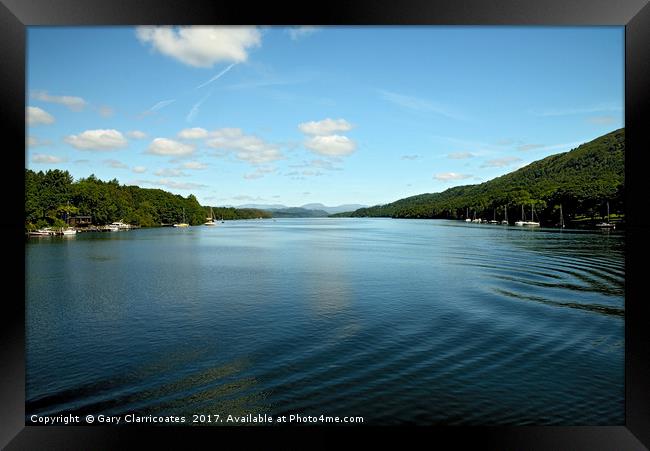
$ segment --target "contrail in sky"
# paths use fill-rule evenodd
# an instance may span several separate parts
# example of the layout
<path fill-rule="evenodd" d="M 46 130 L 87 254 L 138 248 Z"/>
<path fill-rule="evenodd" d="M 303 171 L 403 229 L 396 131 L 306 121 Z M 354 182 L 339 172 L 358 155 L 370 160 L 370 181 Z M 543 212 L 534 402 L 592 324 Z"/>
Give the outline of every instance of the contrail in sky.
<path fill-rule="evenodd" d="M 174 99 L 170 99 L 172 100 L 167 100 L 161 101 L 157 103 L 148 110 L 150 112 L 156 111 L 174 102 L 176 100 Z"/>
<path fill-rule="evenodd" d="M 186 122 L 191 122 L 198 113 L 201 105 L 203 103 L 212 95 L 213 91 L 210 91 L 207 95 L 194 105 L 186 117 Z"/>
<path fill-rule="evenodd" d="M 226 73 L 234 66 L 237 64 L 233 63 L 218 74 L 206 82 L 196 87 L 195 89 L 198 89 L 207 85 L 218 79 Z"/>

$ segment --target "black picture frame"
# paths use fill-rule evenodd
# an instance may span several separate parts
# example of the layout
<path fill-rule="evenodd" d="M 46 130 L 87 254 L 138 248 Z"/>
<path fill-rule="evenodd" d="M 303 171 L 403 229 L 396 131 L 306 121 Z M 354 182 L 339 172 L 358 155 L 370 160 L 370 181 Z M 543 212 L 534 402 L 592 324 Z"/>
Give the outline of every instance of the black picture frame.
<path fill-rule="evenodd" d="M 168 448 L 179 442 L 187 449 L 195 439 L 209 439 L 212 446 L 219 446 L 223 437 L 236 438 L 243 448 L 249 438 L 275 438 L 282 434 L 282 448 L 296 446 L 291 440 L 298 434 L 302 448 L 326 443 L 339 428 L 258 428 L 250 435 L 250 427 L 214 428 L 63 426 L 52 427 L 25 426 L 24 313 L 24 261 L 23 216 L 24 156 L 15 150 L 24 145 L 26 27 L 38 25 L 135 25 L 158 24 L 361 25 L 526 25 L 545 26 L 625 25 L 626 229 L 625 322 L 625 426 L 563 427 L 429 427 L 404 429 L 364 427 L 353 429 L 370 439 L 381 440 L 394 433 L 424 439 L 426 444 L 435 444 L 442 440 L 452 440 L 454 447 L 471 444 L 481 449 L 501 449 L 642 450 L 650 445 L 650 362 L 648 302 L 644 295 L 643 249 L 648 249 L 648 215 L 645 196 L 644 154 L 650 150 L 650 143 L 644 122 L 650 115 L 650 7 L 647 0 L 504 0 L 500 1 L 474 0 L 433 1 L 429 0 L 381 0 L 331 1 L 324 3 L 303 2 L 281 8 L 276 2 L 246 4 L 240 1 L 175 0 L 0 0 L 0 30 L 2 46 L 0 53 L 1 122 L 5 137 L 10 136 L 11 146 L 5 146 L 4 155 L 8 162 L 7 177 L 0 178 L 7 204 L 0 221 L 9 257 L 15 276 L 7 277 L 2 304 L 0 395 L 0 446 L 9 450 L 28 449 L 127 449 L 134 439 L 158 442 Z"/>

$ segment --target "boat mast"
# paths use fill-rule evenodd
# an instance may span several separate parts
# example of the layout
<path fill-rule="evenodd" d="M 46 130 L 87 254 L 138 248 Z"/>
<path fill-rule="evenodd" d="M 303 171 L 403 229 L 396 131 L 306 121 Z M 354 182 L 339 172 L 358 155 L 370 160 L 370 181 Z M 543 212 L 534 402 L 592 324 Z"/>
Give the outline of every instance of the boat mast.
<path fill-rule="evenodd" d="M 560 227 L 563 228 L 564 228 L 563 212 L 562 208 L 562 204 L 560 204 Z"/>
<path fill-rule="evenodd" d="M 534 222 L 534 205 L 531 201 L 531 222 Z"/>
<path fill-rule="evenodd" d="M 609 203 L 607 200 L 607 222 L 609 225 L 610 221 L 610 214 L 609 207 Z"/>

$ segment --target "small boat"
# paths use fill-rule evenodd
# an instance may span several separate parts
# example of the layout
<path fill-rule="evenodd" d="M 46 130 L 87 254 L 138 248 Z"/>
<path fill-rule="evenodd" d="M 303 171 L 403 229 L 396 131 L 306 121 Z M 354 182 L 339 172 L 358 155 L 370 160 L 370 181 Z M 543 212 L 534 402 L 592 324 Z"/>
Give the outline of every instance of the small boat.
<path fill-rule="evenodd" d="M 210 211 L 210 217 L 206 218 L 206 223 L 205 221 L 204 225 L 209 226 L 215 226 L 216 224 L 213 212 L 213 208 L 211 206 Z"/>
<path fill-rule="evenodd" d="M 183 207 L 183 222 L 173 224 L 173 227 L 177 227 L 184 228 L 189 227 L 189 224 L 185 222 L 185 211 Z"/>
<path fill-rule="evenodd" d="M 502 225 L 508 225 L 509 223 L 507 217 L 507 207 L 504 208 L 504 212 L 505 218 L 501 222 Z"/>
<path fill-rule="evenodd" d="M 518 226 L 535 227 L 539 227 L 540 223 L 534 221 L 534 208 L 531 203 L 531 221 L 525 221 L 524 208 L 522 204 L 522 220 L 515 222 L 515 225 Z"/>
<path fill-rule="evenodd" d="M 476 211 L 474 211 L 474 217 L 472 221 L 474 223 L 481 223 L 481 219 L 480 218 L 476 218 Z"/>
<path fill-rule="evenodd" d="M 605 222 L 600 223 L 596 224 L 596 227 L 603 229 L 615 229 L 615 224 L 611 223 L 610 224 L 610 219 L 609 202 L 607 202 L 607 221 Z"/>
<path fill-rule="evenodd" d="M 69 227 L 65 229 L 61 229 L 61 234 L 65 236 L 74 236 L 78 233 L 77 232 L 74 228 Z"/>
<path fill-rule="evenodd" d="M 498 221 L 496 219 L 496 210 L 494 207 L 493 212 L 493 220 L 490 220 L 489 223 L 492 224 L 498 224 Z"/>
<path fill-rule="evenodd" d="M 465 222 L 472 222 L 472 221 L 469 217 L 469 210 L 467 207 L 466 216 Z"/>
<path fill-rule="evenodd" d="M 104 226 L 103 231 L 112 232 L 116 232 L 120 230 L 118 226 L 112 223 L 111 224 Z"/>
<path fill-rule="evenodd" d="M 54 235 L 54 231 L 53 231 L 48 227 L 49 228 L 44 228 L 35 230 L 28 233 L 29 236 L 50 236 Z"/>
<path fill-rule="evenodd" d="M 112 227 L 117 227 L 118 230 L 128 230 L 132 228 L 132 226 L 121 221 L 115 221 L 117 222 L 113 222 L 109 225 Z"/>

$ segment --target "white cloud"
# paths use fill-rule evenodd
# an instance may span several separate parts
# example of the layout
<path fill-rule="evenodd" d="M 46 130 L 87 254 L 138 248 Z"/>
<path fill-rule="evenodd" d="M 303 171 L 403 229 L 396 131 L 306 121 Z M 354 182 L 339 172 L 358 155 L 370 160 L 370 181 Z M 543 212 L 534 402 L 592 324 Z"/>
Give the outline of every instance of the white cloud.
<path fill-rule="evenodd" d="M 481 168 L 493 167 L 500 168 L 512 165 L 523 160 L 517 157 L 504 157 L 502 158 L 494 159 L 484 162 L 481 166 Z"/>
<path fill-rule="evenodd" d="M 54 96 L 50 95 L 45 91 L 33 91 L 31 97 L 35 99 L 46 102 L 61 104 L 67 107 L 73 111 L 81 111 L 86 107 L 87 103 L 83 98 L 74 96 Z"/>
<path fill-rule="evenodd" d="M 208 165 L 204 163 L 196 161 L 188 161 L 190 162 L 183 163 L 182 166 L 183 168 L 188 169 L 195 170 L 199 170 L 204 169 L 208 167 Z"/>
<path fill-rule="evenodd" d="M 266 142 L 257 136 L 244 134 L 240 128 L 223 128 L 210 133 L 211 138 L 205 143 L 210 147 L 217 149 L 221 149 L 233 152 L 238 159 L 254 164 L 261 164 L 279 160 L 285 158 L 276 146 Z"/>
<path fill-rule="evenodd" d="M 587 119 L 588 122 L 592 124 L 599 125 L 608 125 L 616 123 L 617 119 L 616 117 L 612 116 L 597 116 L 595 117 L 591 117 Z"/>
<path fill-rule="evenodd" d="M 249 48 L 261 46 L 261 32 L 254 27 L 240 26 L 184 26 L 180 27 L 160 26 L 143 26 L 136 29 L 137 38 L 143 43 L 150 44 L 159 52 L 191 66 L 200 67 L 210 67 L 219 62 L 239 63 L 247 60 Z"/>
<path fill-rule="evenodd" d="M 147 168 L 143 166 L 136 166 L 132 168 L 132 171 L 135 173 L 142 173 L 146 172 Z"/>
<path fill-rule="evenodd" d="M 352 154 L 356 149 L 356 143 L 345 136 L 337 135 L 327 135 L 325 136 L 314 136 L 306 140 L 305 147 L 314 152 L 322 155 L 333 156 L 342 156 Z"/>
<path fill-rule="evenodd" d="M 446 181 L 451 181 L 467 179 L 472 177 L 472 175 L 455 173 L 456 172 L 449 172 L 445 173 L 441 173 L 434 175 L 435 180 Z"/>
<path fill-rule="evenodd" d="M 112 129 L 98 129 L 96 130 L 87 130 L 78 135 L 70 135 L 65 138 L 65 142 L 80 150 L 96 150 L 103 151 L 112 150 L 125 147 L 127 145 L 127 141 L 119 131 Z"/>
<path fill-rule="evenodd" d="M 28 136 L 26 140 L 26 143 L 27 147 L 32 148 L 40 146 L 44 146 L 52 144 L 51 143 L 51 141 L 47 140 L 40 140 L 39 138 L 32 136 Z"/>
<path fill-rule="evenodd" d="M 457 112 L 446 106 L 415 97 L 400 94 L 383 90 L 378 91 L 382 98 L 394 104 L 404 108 L 420 112 L 426 112 L 435 113 L 452 119 L 461 120 L 466 120 L 465 116 Z"/>
<path fill-rule="evenodd" d="M 169 177 L 184 177 L 188 175 L 182 171 L 182 170 L 174 168 L 166 168 L 158 170 L 154 173 L 156 176 Z"/>
<path fill-rule="evenodd" d="M 416 154 L 411 154 L 413 155 L 402 155 L 401 158 L 403 160 L 416 160 L 422 158 L 421 156 Z"/>
<path fill-rule="evenodd" d="M 150 184 L 162 186 L 173 189 L 190 190 L 196 189 L 207 188 L 207 185 L 189 182 L 178 182 L 173 180 L 165 179 L 160 179 L 154 182 L 149 182 Z"/>
<path fill-rule="evenodd" d="M 195 149 L 193 145 L 186 144 L 166 138 L 155 138 L 151 143 L 146 153 L 155 155 L 168 156 L 185 156 L 193 154 Z"/>
<path fill-rule="evenodd" d="M 557 116 L 573 115 L 593 113 L 607 111 L 622 111 L 623 109 L 622 104 L 612 103 L 603 103 L 584 107 L 556 108 L 538 110 L 532 110 L 531 114 L 544 117 Z"/>
<path fill-rule="evenodd" d="M 305 170 L 300 173 L 304 176 L 319 176 L 323 175 L 323 173 L 319 171 Z"/>
<path fill-rule="evenodd" d="M 134 185 L 145 185 L 160 186 L 168 188 L 186 190 L 190 190 L 207 188 L 208 186 L 203 184 L 188 182 L 180 182 L 164 178 L 153 180 L 138 179 L 130 181 L 129 184 Z"/>
<path fill-rule="evenodd" d="M 278 170 L 277 169 L 273 167 L 259 167 L 252 173 L 246 174 L 242 177 L 249 180 L 261 178 L 268 174 L 274 173 Z"/>
<path fill-rule="evenodd" d="M 303 133 L 313 135 L 329 135 L 338 132 L 345 132 L 352 129 L 352 125 L 344 119 L 339 119 L 335 120 L 328 118 L 320 121 L 313 121 L 299 124 L 299 128 Z"/>
<path fill-rule="evenodd" d="M 65 158 L 58 157 L 50 155 L 37 153 L 32 156 L 31 162 L 41 164 L 55 164 L 67 161 Z"/>
<path fill-rule="evenodd" d="M 232 197 L 229 199 L 240 201 L 266 201 L 266 199 L 258 196 L 254 197 L 249 195 L 237 195 Z"/>
<path fill-rule="evenodd" d="M 297 27 L 291 27 L 286 30 L 292 40 L 296 41 L 311 35 L 321 30 L 319 27 L 311 26 L 299 26 Z"/>
<path fill-rule="evenodd" d="M 456 152 L 446 155 L 450 159 L 464 159 L 473 158 L 475 155 L 469 152 Z"/>
<path fill-rule="evenodd" d="M 336 162 L 341 162 L 340 158 L 335 157 L 331 157 L 327 160 L 321 159 L 314 159 L 310 161 L 304 161 L 300 164 L 289 165 L 290 168 L 307 169 L 313 168 L 318 169 L 323 169 L 333 171 L 338 171 L 343 170 L 343 168 L 335 165 Z M 295 175 L 299 173 L 295 171 L 290 175 Z"/>
<path fill-rule="evenodd" d="M 118 160 L 110 159 L 106 160 L 104 160 L 104 164 L 112 168 L 127 169 L 128 169 L 128 165 Z"/>
<path fill-rule="evenodd" d="M 55 120 L 53 116 L 42 109 L 38 107 L 28 106 L 26 110 L 26 121 L 28 125 L 51 124 L 55 122 Z"/>
<path fill-rule="evenodd" d="M 184 129 L 178 133 L 178 138 L 189 139 L 198 139 L 205 138 L 209 135 L 206 129 L 196 127 L 194 128 Z"/>
<path fill-rule="evenodd" d="M 546 147 L 542 144 L 522 144 L 517 147 L 517 150 L 524 151 L 532 150 Z"/>
<path fill-rule="evenodd" d="M 137 130 L 133 130 L 126 133 L 129 138 L 138 139 L 143 139 L 147 137 L 147 134 L 141 131 Z"/>
<path fill-rule="evenodd" d="M 309 161 L 308 166 L 316 168 L 324 169 L 329 170 L 342 170 L 342 168 L 334 165 L 333 161 L 318 159 L 314 159 L 314 160 Z M 338 159 L 334 159 L 337 160 L 338 162 Z"/>
<path fill-rule="evenodd" d="M 103 117 L 109 117 L 113 116 L 115 112 L 114 109 L 108 106 L 102 106 L 98 108 L 97 107 L 97 112 Z"/>

